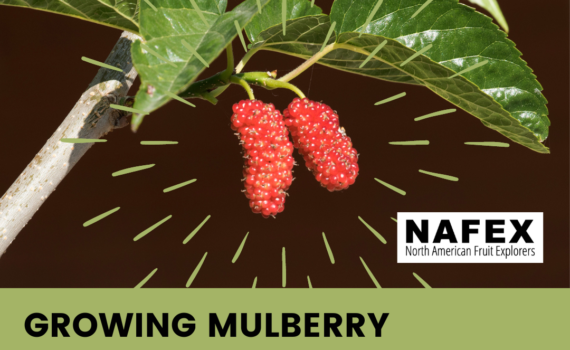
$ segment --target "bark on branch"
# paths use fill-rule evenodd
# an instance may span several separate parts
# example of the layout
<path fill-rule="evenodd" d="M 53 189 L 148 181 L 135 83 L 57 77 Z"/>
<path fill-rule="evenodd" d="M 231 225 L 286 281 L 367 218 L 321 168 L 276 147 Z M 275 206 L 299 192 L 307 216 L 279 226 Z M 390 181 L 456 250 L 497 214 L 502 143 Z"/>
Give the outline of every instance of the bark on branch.
<path fill-rule="evenodd" d="M 71 111 L 55 132 L 7 191 L 0 199 L 0 257 L 22 229 L 72 168 L 93 144 L 81 144 L 61 143 L 60 138 L 82 138 L 97 139 L 102 137 L 114 129 L 126 126 L 128 122 L 126 113 L 111 109 L 109 104 L 118 104 L 121 98 L 125 96 L 135 80 L 137 73 L 133 66 L 130 51 L 131 43 L 140 38 L 136 35 L 128 32 L 123 32 L 120 38 L 109 55 L 105 63 L 122 69 L 123 73 L 108 69 L 101 68 L 87 89 L 81 96 Z"/>

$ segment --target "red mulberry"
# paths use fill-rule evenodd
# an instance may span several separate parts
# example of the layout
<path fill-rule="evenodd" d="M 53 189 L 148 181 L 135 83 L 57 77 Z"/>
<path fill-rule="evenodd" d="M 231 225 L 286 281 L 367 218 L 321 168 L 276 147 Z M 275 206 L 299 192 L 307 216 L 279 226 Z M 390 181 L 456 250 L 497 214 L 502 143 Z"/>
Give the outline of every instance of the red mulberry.
<path fill-rule="evenodd" d="M 353 147 L 351 140 L 345 133 L 344 128 L 339 127 L 339 116 L 328 105 L 304 99 L 295 98 L 284 112 L 285 122 L 289 129 L 293 138 L 294 144 L 304 158 L 307 168 L 312 171 L 318 181 L 331 192 L 345 189 L 354 183 L 359 171 L 357 151 Z"/>
<path fill-rule="evenodd" d="M 280 111 L 275 109 L 274 104 L 266 104 L 261 101 L 245 100 L 233 105 L 232 129 L 238 133 L 244 152 L 245 163 L 243 172 L 245 184 L 245 195 L 250 201 L 250 207 L 254 213 L 261 213 L 265 218 L 283 211 L 286 193 L 292 182 L 292 169 L 294 165 L 294 160 L 292 156 L 293 146 L 289 139 L 289 134 Z"/>

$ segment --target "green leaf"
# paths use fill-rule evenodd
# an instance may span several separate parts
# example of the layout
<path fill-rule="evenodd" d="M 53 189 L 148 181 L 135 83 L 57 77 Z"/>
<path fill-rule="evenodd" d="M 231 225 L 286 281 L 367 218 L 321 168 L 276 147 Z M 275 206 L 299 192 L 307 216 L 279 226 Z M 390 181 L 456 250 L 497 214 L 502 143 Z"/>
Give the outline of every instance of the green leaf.
<path fill-rule="evenodd" d="M 225 48 L 237 35 L 234 21 L 238 21 L 240 28 L 244 27 L 258 11 L 257 0 L 247 0 L 236 7 L 230 12 L 225 12 L 227 0 L 195 0 L 208 24 L 204 23 L 197 11 L 193 9 L 190 1 L 151 0 L 158 11 L 155 11 L 142 1 L 140 18 L 141 34 L 145 41 L 145 45 L 169 61 L 167 62 L 148 52 L 143 52 L 140 41 L 135 42 L 132 47 L 133 62 L 142 80 L 141 86 L 136 96 L 134 108 L 150 113 L 168 102 L 170 98 L 168 93 L 177 94 L 187 88 L 205 68 L 201 60 L 194 56 L 188 48 L 181 44 L 183 40 L 196 50 L 205 61 L 210 63 L 216 59 Z M 153 94 L 146 93 L 150 84 L 156 89 Z M 140 118 L 136 118 L 133 123 L 134 131 L 138 126 Z M 270 0 L 261 0 L 263 6 Z"/>
<path fill-rule="evenodd" d="M 390 39 L 385 47 L 377 54 L 375 58 L 393 67 L 392 72 L 399 78 L 397 71 L 404 72 L 418 84 L 422 84 L 437 94 L 455 105 L 480 119 L 485 126 L 497 131 L 512 140 L 541 153 L 548 153 L 548 149 L 540 143 L 540 137 L 546 137 L 550 123 L 546 115 L 546 111 L 542 114 L 541 109 L 547 110 L 541 100 L 537 102 L 532 92 L 522 91 L 517 87 L 500 87 L 481 90 L 481 87 L 492 87 L 494 77 L 498 77 L 499 83 L 508 81 L 509 76 L 502 76 L 504 68 L 500 64 L 495 66 L 492 62 L 476 70 L 464 74 L 467 78 L 459 76 L 450 79 L 450 77 L 465 67 L 483 60 L 474 58 L 468 60 L 464 67 L 451 69 L 422 55 L 403 67 L 399 65 L 417 51 L 409 48 L 395 40 Z M 347 62 L 351 67 L 344 66 L 344 70 L 356 72 L 363 72 L 366 68 L 359 69 L 358 66 L 385 38 L 366 34 L 361 37 L 356 33 L 342 33 L 336 41 L 341 49 L 333 51 L 323 59 L 323 63 L 332 66 L 338 66 L 339 61 Z M 473 80 L 479 80 L 484 84 L 474 84 Z M 485 78 L 489 81 L 489 85 L 485 86 Z M 390 70 L 384 74 L 391 75 Z M 514 110 L 510 114 L 507 110 Z M 531 131 L 536 129 L 536 134 Z"/>
<path fill-rule="evenodd" d="M 494 17 L 504 30 L 508 33 L 509 29 L 508 25 L 499 5 L 497 0 L 468 0 L 472 3 L 480 6 L 485 9 Z"/>
<path fill-rule="evenodd" d="M 326 15 L 305 17 L 287 22 L 287 35 L 283 37 L 280 25 L 270 27 L 253 38 L 254 48 L 281 52 L 303 58 L 320 57 L 318 63 L 341 70 L 389 81 L 426 86 L 440 96 L 478 118 L 488 127 L 494 129 L 512 140 L 541 153 L 549 153 L 548 148 L 541 144 L 547 137 L 550 123 L 541 85 L 537 81 L 531 70 L 520 57 L 520 53 L 506 36 L 489 18 L 454 0 L 435 0 L 422 10 L 415 18 L 411 18 L 426 0 L 385 0 L 366 28 L 362 28 L 378 0 L 335 0 L 330 20 Z M 315 56 L 321 48 L 331 21 L 336 21 L 337 36 L 334 50 L 321 57 Z M 388 43 L 363 68 L 359 67 L 369 55 L 385 39 Z M 399 66 L 408 58 L 430 44 L 434 45 L 431 49 L 404 66 Z M 453 78 L 451 76 L 483 61 L 488 61 L 488 64 Z M 359 31 L 366 33 L 361 36 Z"/>
<path fill-rule="evenodd" d="M 286 35 L 283 35 L 281 24 L 272 27 L 260 33 L 252 39 L 253 43 L 253 49 L 260 49 L 279 52 L 303 58 L 309 58 L 318 52 L 322 46 L 330 27 L 330 17 L 326 15 L 311 16 L 303 17 L 287 21 Z M 328 43 L 331 44 L 335 42 L 336 37 L 334 32 Z"/>
<path fill-rule="evenodd" d="M 282 23 L 282 0 L 270 0 L 263 10 L 261 14 L 256 14 L 250 23 L 246 27 L 246 33 L 251 42 L 254 42 L 261 32 L 268 28 Z M 312 6 L 311 1 L 305 0 L 287 0 L 287 5 L 286 20 L 294 19 L 305 16 L 322 14 L 321 8 L 315 5 Z"/>
<path fill-rule="evenodd" d="M 487 59 L 488 64 L 452 79 L 441 69 L 436 77 L 418 59 L 400 69 L 412 76 L 443 97 L 481 119 L 485 125 L 536 151 L 545 153 L 549 150 L 538 142 L 546 139 L 550 123 L 546 106 L 547 101 L 541 93 L 542 88 L 511 40 L 492 23 L 491 19 L 454 0 L 435 0 L 414 18 L 410 17 L 426 2 L 422 0 L 386 0 L 366 28 L 362 28 L 365 21 L 362 17 L 376 4 L 376 0 L 336 0 L 330 18 L 339 22 L 341 32 L 360 31 L 393 39 L 415 51 L 432 44 L 432 48 L 424 54 L 429 60 L 455 72 L 459 72 Z M 348 33 L 342 39 L 346 44 L 364 49 L 363 56 L 372 51 L 371 47 L 366 48 L 361 40 L 353 40 Z M 386 57 L 385 53 L 380 52 L 377 56 Z M 528 131 L 532 132 L 536 137 L 532 138 Z M 485 95 L 492 97 L 491 103 Z M 423 73 L 417 74 L 420 69 Z"/>
<path fill-rule="evenodd" d="M 0 5 L 14 6 L 34 9 L 70 16 L 81 19 L 127 31 L 138 33 L 139 29 L 138 24 L 138 0 L 68 0 L 64 1 L 60 0 L 0 0 Z"/>

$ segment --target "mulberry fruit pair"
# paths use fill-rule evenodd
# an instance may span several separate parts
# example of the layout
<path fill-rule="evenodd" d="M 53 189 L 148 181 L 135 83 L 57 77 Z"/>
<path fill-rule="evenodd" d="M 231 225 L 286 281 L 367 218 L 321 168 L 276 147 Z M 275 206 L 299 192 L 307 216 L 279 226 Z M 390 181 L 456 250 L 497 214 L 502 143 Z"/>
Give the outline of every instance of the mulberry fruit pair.
<path fill-rule="evenodd" d="M 349 138 L 339 124 L 339 117 L 329 106 L 306 99 L 295 98 L 282 115 L 272 104 L 266 104 L 261 101 L 245 100 L 233 105 L 232 129 L 237 132 L 244 151 L 245 164 L 244 169 L 245 195 L 249 199 L 251 208 L 254 213 L 260 213 L 266 218 L 283 211 L 288 188 L 293 181 L 292 172 L 294 161 L 292 154 L 294 146 L 304 158 L 306 166 L 320 183 L 330 191 L 338 191 L 347 188 L 354 183 L 359 171 L 357 162 L 358 155 Z M 289 139 L 289 130 L 293 139 L 293 144 Z"/>

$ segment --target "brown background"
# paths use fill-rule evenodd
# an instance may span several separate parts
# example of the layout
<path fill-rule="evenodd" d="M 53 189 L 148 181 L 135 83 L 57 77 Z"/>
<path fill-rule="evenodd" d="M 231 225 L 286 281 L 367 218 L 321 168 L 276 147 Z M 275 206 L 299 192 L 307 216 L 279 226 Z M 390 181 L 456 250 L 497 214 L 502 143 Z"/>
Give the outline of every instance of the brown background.
<path fill-rule="evenodd" d="M 285 211 L 273 220 L 252 214 L 242 193 L 240 147 L 229 126 L 232 104 L 247 97 L 242 89 L 234 85 L 221 98 L 217 107 L 199 99 L 194 109 L 175 101 L 149 116 L 136 135 L 125 128 L 108 135 L 108 143 L 95 145 L 49 198 L 0 260 L 0 287 L 133 287 L 157 266 L 158 270 L 146 287 L 183 287 L 206 250 L 209 254 L 192 287 L 251 287 L 254 277 L 258 275 L 258 287 L 281 287 L 281 247 L 287 248 L 287 287 L 307 287 L 307 274 L 315 287 L 374 287 L 358 257 L 363 257 L 382 287 L 421 287 L 411 272 L 416 272 L 434 287 L 569 287 L 569 236 L 568 13 L 568 1 L 548 1 L 539 5 L 513 0 L 500 1 L 511 28 L 510 36 L 543 85 L 549 104 L 552 127 L 546 145 L 552 149 L 552 155 L 541 155 L 517 144 L 502 149 L 462 145 L 466 141 L 508 141 L 499 134 L 483 126 L 477 119 L 462 111 L 417 123 L 412 118 L 452 106 L 425 88 L 383 82 L 317 66 L 294 81 L 311 99 L 328 102 L 339 114 L 360 155 L 361 172 L 355 185 L 343 193 L 331 193 L 320 187 L 305 167 L 298 166 Z M 79 60 L 83 55 L 103 62 L 118 38 L 120 31 L 59 15 L 2 6 L 0 10 L 0 97 L 2 112 L 0 147 L 0 194 L 6 190 L 55 130 L 96 73 L 97 68 Z M 389 218 L 399 211 L 516 211 L 545 212 L 544 264 L 396 264 L 396 224 Z M 299 59 L 263 51 L 253 58 L 246 70 L 278 70 L 281 76 L 301 63 Z M 258 98 L 284 109 L 293 97 L 290 91 L 256 90 Z M 116 178 L 111 173 L 124 168 L 156 162 L 154 169 Z M 138 242 L 131 240 L 139 233 L 171 213 L 174 218 Z M 88 228 L 81 227 L 83 222 L 118 205 L 121 211 Z M 416 147 L 389 146 L 388 141 L 431 140 L 430 146 Z M 458 184 L 418 173 L 418 169 L 458 176 Z M 180 145 L 155 147 L 140 145 L 140 140 L 177 140 Z M 213 216 L 190 242 L 183 246 L 182 241 L 208 214 Z M 163 188 L 194 178 L 199 181 L 182 189 L 163 195 Z M 389 241 L 384 246 L 356 217 L 361 216 Z M 375 176 L 407 191 L 404 197 L 374 182 Z M 403 99 L 379 107 L 373 103 L 404 91 L 409 95 Z M 337 262 L 331 265 L 320 234 L 325 231 Z M 246 232 L 251 232 L 238 262 L 230 262 Z M 225 59 L 222 55 L 205 75 L 224 69 Z M 244 52 L 238 40 L 233 47 L 239 59 Z M 316 1 L 328 14 L 332 2 Z"/>

